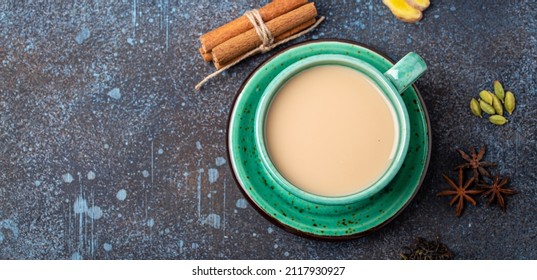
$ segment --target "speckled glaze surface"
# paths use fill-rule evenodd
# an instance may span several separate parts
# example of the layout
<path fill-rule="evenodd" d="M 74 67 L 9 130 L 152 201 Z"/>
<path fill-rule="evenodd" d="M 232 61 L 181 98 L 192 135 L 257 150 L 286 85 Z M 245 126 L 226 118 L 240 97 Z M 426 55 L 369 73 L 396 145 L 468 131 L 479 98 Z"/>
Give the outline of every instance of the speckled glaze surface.
<path fill-rule="evenodd" d="M 428 166 L 430 151 L 430 138 L 427 114 L 416 87 L 411 87 L 401 94 L 409 113 L 411 134 L 408 152 L 400 171 L 384 190 L 368 199 L 345 205 L 325 205 L 309 202 L 293 195 L 275 182 L 264 167 L 257 149 L 254 130 L 255 114 L 263 90 L 278 73 L 291 64 L 301 59 L 320 54 L 339 54 L 358 58 L 376 67 L 379 71 L 384 72 L 394 65 L 391 61 L 367 47 L 355 43 L 339 41 L 327 40 L 323 41 L 313 41 L 292 46 L 293 52 L 284 51 L 261 65 L 245 82 L 240 90 L 232 111 L 228 131 L 228 151 L 230 155 L 230 163 L 240 188 L 253 206 L 274 223 L 294 233 L 324 239 L 348 239 L 363 236 L 386 224 L 401 212 L 418 191 Z"/>

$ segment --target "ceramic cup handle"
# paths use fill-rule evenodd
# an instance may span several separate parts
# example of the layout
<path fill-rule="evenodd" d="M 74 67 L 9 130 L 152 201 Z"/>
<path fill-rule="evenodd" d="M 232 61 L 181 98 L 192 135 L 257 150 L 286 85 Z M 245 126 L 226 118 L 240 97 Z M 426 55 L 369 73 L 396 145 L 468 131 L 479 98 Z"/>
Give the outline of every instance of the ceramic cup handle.
<path fill-rule="evenodd" d="M 405 56 L 390 69 L 384 74 L 395 86 L 399 93 L 402 93 L 420 77 L 424 74 L 428 67 L 422 57 L 412 51 Z"/>

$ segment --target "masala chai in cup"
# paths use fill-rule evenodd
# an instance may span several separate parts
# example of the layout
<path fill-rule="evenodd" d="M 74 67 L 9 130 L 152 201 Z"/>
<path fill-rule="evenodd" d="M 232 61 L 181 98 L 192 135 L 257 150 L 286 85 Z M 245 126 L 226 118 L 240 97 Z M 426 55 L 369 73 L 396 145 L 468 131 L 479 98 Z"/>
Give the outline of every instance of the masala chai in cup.
<path fill-rule="evenodd" d="M 296 75 L 281 88 L 272 101 L 266 117 L 265 132 L 265 139 L 270 157 L 278 171 L 292 184 L 307 192 L 318 195 L 332 197 L 345 196 L 362 191 L 380 178 L 388 168 L 394 156 L 399 129 L 393 107 L 388 99 L 374 82 L 365 75 L 354 69 L 337 65 L 325 65 L 311 68 Z"/>

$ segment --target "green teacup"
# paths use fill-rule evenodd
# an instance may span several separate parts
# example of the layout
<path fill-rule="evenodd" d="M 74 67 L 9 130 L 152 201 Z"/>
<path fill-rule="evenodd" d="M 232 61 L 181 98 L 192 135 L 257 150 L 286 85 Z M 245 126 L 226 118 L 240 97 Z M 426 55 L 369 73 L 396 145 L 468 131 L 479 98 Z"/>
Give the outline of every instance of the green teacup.
<path fill-rule="evenodd" d="M 407 109 L 400 95 L 408 87 L 418 79 L 427 69 L 426 64 L 420 56 L 414 53 L 410 53 L 385 73 L 379 72 L 376 68 L 364 61 L 350 56 L 338 54 L 322 54 L 308 57 L 291 64 L 274 77 L 262 94 L 260 103 L 257 109 L 255 117 L 255 131 L 256 143 L 263 164 L 272 178 L 280 185 L 295 196 L 312 202 L 327 205 L 339 205 L 350 204 L 371 197 L 381 190 L 395 177 L 402 165 L 408 150 L 410 130 L 409 118 Z M 317 66 L 324 66 L 326 65 L 336 65 L 351 68 L 363 74 L 368 78 L 380 89 L 380 93 L 388 99 L 388 105 L 392 112 L 396 134 L 393 149 L 392 157 L 390 157 L 388 166 L 380 177 L 372 183 L 366 186 L 360 186 L 361 191 L 343 196 L 322 196 L 307 192 L 289 182 L 278 170 L 272 160 L 266 144 L 265 127 L 267 114 L 274 98 L 285 84 L 299 73 Z"/>

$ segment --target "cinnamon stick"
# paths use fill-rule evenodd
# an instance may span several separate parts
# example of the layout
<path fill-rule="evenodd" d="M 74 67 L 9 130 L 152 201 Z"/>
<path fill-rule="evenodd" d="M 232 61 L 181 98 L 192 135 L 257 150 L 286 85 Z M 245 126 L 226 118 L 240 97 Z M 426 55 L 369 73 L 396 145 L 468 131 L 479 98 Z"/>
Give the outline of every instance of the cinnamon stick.
<path fill-rule="evenodd" d="M 312 25 L 317 21 L 315 20 L 317 19 L 313 18 L 308 21 L 276 37 L 275 38 L 274 42 L 276 43 L 281 41 L 298 33 L 301 31 L 306 29 Z"/>
<path fill-rule="evenodd" d="M 281 35 L 275 38 L 274 43 L 277 43 L 286 39 L 306 29 L 312 25 L 317 21 L 313 18 L 305 23 L 301 25 L 300 25 L 293 29 L 288 31 Z M 205 61 L 208 62 L 212 61 L 212 53 L 206 53 L 208 54 L 203 54 Z M 234 62 L 234 60 L 224 65 L 220 65 L 219 63 L 215 62 L 214 63 L 215 66 L 217 70 L 218 70 L 224 67 L 228 64 Z"/>
<path fill-rule="evenodd" d="M 212 60 L 212 53 L 208 52 L 210 53 L 205 53 L 203 49 L 204 48 L 199 48 L 199 51 L 201 55 L 205 61 L 206 62 L 211 62 Z"/>
<path fill-rule="evenodd" d="M 224 42 L 253 28 L 253 26 L 246 16 L 242 16 L 220 27 L 205 34 L 200 37 L 203 53 L 208 53 L 217 46 Z M 264 22 L 267 22 L 291 11 L 307 3 L 309 0 L 275 0 L 259 9 L 261 15 Z"/>
<path fill-rule="evenodd" d="M 213 60 L 220 65 L 224 65 L 242 55 L 260 46 L 262 42 L 255 30 L 251 29 L 230 39 L 215 47 L 212 51 Z M 314 3 L 309 3 L 267 22 L 266 25 L 274 37 L 277 37 L 313 19 L 317 16 L 317 11 Z"/>

